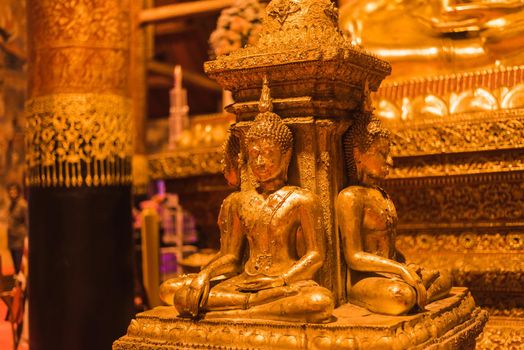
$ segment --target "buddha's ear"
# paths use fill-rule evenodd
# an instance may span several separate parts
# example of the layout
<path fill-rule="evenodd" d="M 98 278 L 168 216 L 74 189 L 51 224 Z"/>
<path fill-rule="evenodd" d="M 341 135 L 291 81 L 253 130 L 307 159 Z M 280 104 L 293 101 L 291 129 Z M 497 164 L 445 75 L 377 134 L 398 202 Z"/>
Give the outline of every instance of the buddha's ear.
<path fill-rule="evenodd" d="M 292 156 L 292 150 L 290 147 L 288 150 L 284 151 L 283 158 L 284 161 L 282 162 L 284 163 L 286 167 L 288 167 Z"/>
<path fill-rule="evenodd" d="M 356 164 L 360 163 L 361 161 L 362 156 L 364 152 L 357 146 L 356 145 L 353 149 L 353 155 L 355 163 Z"/>

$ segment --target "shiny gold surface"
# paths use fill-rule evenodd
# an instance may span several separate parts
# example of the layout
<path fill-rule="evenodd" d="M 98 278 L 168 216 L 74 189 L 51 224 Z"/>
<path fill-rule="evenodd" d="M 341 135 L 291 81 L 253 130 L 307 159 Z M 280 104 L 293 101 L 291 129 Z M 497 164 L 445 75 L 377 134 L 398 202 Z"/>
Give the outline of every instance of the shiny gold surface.
<path fill-rule="evenodd" d="M 227 90 L 232 91 L 235 103 L 227 110 L 238 115 L 239 121 L 253 119 L 257 112 L 258 90 L 253 83 L 262 81 L 264 76 L 276 85 L 272 91 L 275 111 L 284 118 L 291 117 L 308 117 L 312 115 L 329 118 L 345 118 L 348 112 L 358 107 L 362 100 L 362 91 L 366 80 L 371 91 L 376 91 L 382 80 L 392 71 L 389 64 L 350 44 L 336 25 L 338 13 L 335 7 L 323 1 L 305 4 L 293 1 L 272 1 L 267 7 L 262 30 L 259 39 L 255 44 L 205 63 L 206 73 L 213 78 Z M 250 78 L 246 79 L 245 72 L 250 71 Z"/>
<path fill-rule="evenodd" d="M 523 142 L 522 97 L 523 71 L 521 66 L 491 68 L 446 75 L 424 76 L 385 82 L 375 98 L 376 111 L 392 132 L 392 153 L 396 163 L 390 175 L 382 184 L 395 202 L 398 212 L 398 248 L 417 263 L 435 269 L 449 269 L 456 283 L 470 288 L 480 306 L 489 310 L 491 317 L 485 332 L 478 345 L 479 349 L 510 349 L 515 343 L 513 339 L 523 325 L 524 285 L 520 277 L 524 269 L 520 257 L 524 249 L 521 244 L 524 218 L 522 210 L 522 185 L 524 170 L 522 163 Z"/>
<path fill-rule="evenodd" d="M 32 35 L 29 56 L 34 64 L 30 66 L 28 90 L 26 143 L 27 147 L 28 181 L 31 186 L 48 187 L 102 186 L 131 184 L 132 129 L 131 108 L 128 97 L 129 41 L 129 3 L 119 1 L 80 1 L 61 0 L 56 2 L 36 1 L 31 3 L 30 17 L 28 21 Z"/>
<path fill-rule="evenodd" d="M 160 239 L 159 234 L 159 225 L 160 219 L 155 208 L 146 208 L 141 212 L 142 218 L 141 236 L 142 248 L 142 271 L 144 287 L 149 305 L 153 307 L 161 305 L 159 285 L 160 285 L 159 248 Z"/>
<path fill-rule="evenodd" d="M 128 99 L 119 95 L 87 93 L 77 94 L 55 94 L 31 99 L 26 105 L 26 111 L 30 116 L 26 130 L 26 160 L 28 167 L 27 177 L 30 185 L 44 187 L 64 186 L 68 187 L 130 184 L 131 178 L 132 135 L 128 129 L 130 106 Z"/>
<path fill-rule="evenodd" d="M 334 313 L 336 320 L 327 324 L 318 324 L 237 319 L 234 323 L 229 320 L 205 319 L 197 321 L 180 318 L 173 314 L 171 307 L 161 307 L 138 315 L 129 326 L 127 335 L 114 343 L 113 350 L 134 349 L 219 349 L 228 348 L 234 350 L 299 350 L 308 349 L 323 350 L 424 349 L 434 350 L 438 349 L 471 350 L 475 349 L 474 335 L 480 332 L 487 317 L 486 312 L 475 308 L 473 299 L 464 288 L 453 288 L 450 297 L 429 305 L 426 313 L 406 316 L 388 316 L 371 314 L 365 309 L 349 304 L 339 307 Z"/>
<path fill-rule="evenodd" d="M 230 183 L 240 188 L 224 200 L 219 218 L 221 233 L 221 253 L 198 274 L 182 276 L 163 285 L 163 300 L 176 306 L 159 308 L 140 315 L 131 323 L 127 335 L 114 343 L 114 349 L 188 348 L 219 349 L 383 349 L 427 348 L 472 349 L 486 321 L 486 312 L 479 310 L 466 289 L 454 289 L 446 298 L 434 301 L 449 292 L 449 284 L 436 282 L 445 276 L 410 264 L 402 267 L 417 286 L 418 294 L 406 283 L 386 276 L 375 286 L 380 293 L 390 281 L 404 286 L 426 311 L 406 316 L 379 315 L 348 302 L 346 254 L 350 252 L 345 241 L 340 239 L 339 220 L 334 214 L 337 195 L 347 185 L 342 143 L 344 132 L 370 111 L 369 94 L 377 89 L 390 69 L 387 63 L 352 46 L 337 28 L 337 12 L 330 0 L 275 0 L 268 5 L 260 38 L 256 44 L 206 63 L 206 71 L 225 88 L 232 91 L 235 102 L 229 110 L 238 116 L 225 149 L 224 169 Z M 369 193 L 376 201 L 367 203 L 375 214 L 375 225 L 383 227 L 380 240 L 393 246 L 395 217 L 391 203 L 376 189 Z M 390 299 L 384 304 L 388 313 L 406 313 L 412 306 L 392 312 L 395 302 Z M 384 159 L 365 162 L 380 168 Z M 383 214 L 384 206 L 390 208 L 390 214 Z M 392 249 L 382 255 L 391 257 Z M 269 89 L 274 100 L 268 99 Z"/>
<path fill-rule="evenodd" d="M 497 68 L 447 75 L 390 81 L 383 84 L 375 99 L 378 115 L 384 119 L 398 124 L 403 123 L 439 120 L 444 120 L 455 116 L 460 117 L 465 114 L 485 112 L 505 111 L 524 108 L 524 67 L 520 66 Z"/>
<path fill-rule="evenodd" d="M 220 174 L 222 169 L 222 160 L 223 154 L 222 146 L 227 139 L 228 129 L 233 120 L 232 116 L 228 114 L 215 114 L 191 117 L 189 129 L 183 131 L 176 143 L 176 151 L 170 151 L 163 150 L 154 153 L 148 157 L 149 171 L 152 179 L 176 179 L 208 174 Z M 167 134 L 164 132 L 167 128 L 167 124 L 159 124 L 151 128 L 148 140 L 150 144 L 159 144 L 165 147 L 168 141 Z"/>
<path fill-rule="evenodd" d="M 365 85 L 372 91 L 376 91 L 380 83 L 390 71 L 389 64 L 350 45 L 336 26 L 337 10 L 330 1 L 274 1 L 267 5 L 259 40 L 255 44 L 218 58 L 205 64 L 205 71 L 226 89 L 231 91 L 235 102 L 227 110 L 237 115 L 237 128 L 241 133 L 246 131 L 257 112 L 262 82 L 266 78 L 270 82 L 274 111 L 281 116 L 294 133 L 296 157 L 292 157 L 289 177 L 291 182 L 317 194 L 322 208 L 322 218 L 326 233 L 326 260 L 319 272 L 319 284 L 333 291 L 337 306 L 345 301 L 344 280 L 340 244 L 333 211 L 334 199 L 339 190 L 342 179 L 341 152 L 339 145 L 340 136 L 350 123 L 349 114 L 361 105 Z M 246 165 L 241 165 L 241 189 L 249 189 L 252 179 Z"/>
<path fill-rule="evenodd" d="M 445 297 L 451 287 L 451 279 L 448 273 L 425 269 L 414 264 L 408 264 L 405 257 L 396 248 L 396 230 L 397 216 L 394 204 L 388 195 L 377 185 L 377 181 L 383 180 L 392 165 L 389 134 L 380 124 L 379 120 L 365 114 L 349 129 L 345 139 L 346 162 L 348 166 L 348 176 L 351 185 L 340 192 L 337 199 L 336 208 L 338 220 L 342 237 L 344 253 L 349 269 L 348 287 L 349 301 L 378 313 L 397 315 L 409 312 L 415 305 L 422 311 L 427 303 Z"/>
<path fill-rule="evenodd" d="M 490 66 L 497 64 L 508 65 L 521 64 L 522 60 L 524 17 L 524 2 L 517 0 L 498 1 L 482 0 L 431 0 L 427 1 L 405 0 L 394 1 L 382 0 L 341 0 L 340 21 L 341 27 L 347 30 L 354 44 L 360 45 L 390 62 L 393 66 L 393 77 L 434 75 Z"/>

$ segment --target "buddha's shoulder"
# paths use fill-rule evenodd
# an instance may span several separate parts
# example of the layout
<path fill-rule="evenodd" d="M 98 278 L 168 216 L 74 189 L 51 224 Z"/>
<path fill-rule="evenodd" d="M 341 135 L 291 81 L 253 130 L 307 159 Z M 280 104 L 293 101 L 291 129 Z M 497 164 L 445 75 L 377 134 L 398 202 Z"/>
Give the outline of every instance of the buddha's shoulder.
<path fill-rule="evenodd" d="M 314 203 L 318 202 L 318 196 L 313 192 L 307 189 L 301 187 L 295 186 L 284 186 L 281 190 L 290 196 L 293 200 L 304 203 Z"/>
<path fill-rule="evenodd" d="M 227 196 L 223 201 L 222 203 L 222 207 L 230 207 L 241 201 L 242 197 L 242 192 L 238 191 L 235 191 Z"/>
<path fill-rule="evenodd" d="M 243 192 L 237 191 L 230 193 L 223 201 L 223 203 L 228 203 L 236 201 L 241 197 L 242 193 Z"/>
<path fill-rule="evenodd" d="M 369 194 L 370 188 L 368 187 L 360 186 L 356 185 L 352 185 L 345 188 L 341 191 L 339 192 L 338 196 L 338 200 L 341 201 L 350 201 L 359 200 L 363 198 L 366 198 Z"/>

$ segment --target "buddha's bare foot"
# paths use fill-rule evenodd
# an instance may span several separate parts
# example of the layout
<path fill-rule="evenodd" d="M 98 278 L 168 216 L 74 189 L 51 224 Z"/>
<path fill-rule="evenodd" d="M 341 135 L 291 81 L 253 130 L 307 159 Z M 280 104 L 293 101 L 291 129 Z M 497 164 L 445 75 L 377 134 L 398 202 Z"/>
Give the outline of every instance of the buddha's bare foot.
<path fill-rule="evenodd" d="M 330 320 L 334 307 L 334 303 L 333 298 L 329 290 L 319 286 L 300 289 L 292 287 L 276 287 L 273 295 L 268 295 L 269 290 L 264 290 L 265 297 L 270 297 L 276 298 L 271 301 L 243 309 L 216 311 L 211 311 L 205 314 L 205 319 L 220 318 L 236 318 L 265 319 L 278 321 L 322 323 Z M 288 297 L 278 293 L 292 293 Z M 261 294 L 261 291 L 251 295 Z M 260 298 L 259 302 L 262 302 L 262 294 Z"/>

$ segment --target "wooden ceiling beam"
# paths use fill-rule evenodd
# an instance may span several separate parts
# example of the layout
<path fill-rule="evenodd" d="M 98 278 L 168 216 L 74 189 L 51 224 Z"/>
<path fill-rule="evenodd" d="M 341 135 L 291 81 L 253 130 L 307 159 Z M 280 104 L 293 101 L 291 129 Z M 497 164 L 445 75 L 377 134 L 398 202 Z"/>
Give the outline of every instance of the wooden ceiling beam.
<path fill-rule="evenodd" d="M 188 21 L 179 21 L 175 22 L 166 22 L 158 23 L 155 27 L 155 35 L 171 35 L 185 33 L 194 30 L 199 27 L 195 25 L 186 23 Z"/>
<path fill-rule="evenodd" d="M 139 23 L 142 25 L 153 24 L 157 22 L 173 20 L 179 18 L 188 17 L 213 12 L 217 12 L 225 8 L 232 6 L 235 0 L 200 0 L 198 1 L 187 2 L 150 8 L 142 10 L 139 15 Z"/>
<path fill-rule="evenodd" d="M 215 82 L 204 75 L 200 73 L 194 72 L 187 70 L 183 70 L 183 81 L 190 85 L 200 87 L 211 91 L 222 92 L 222 88 Z M 171 64 L 164 63 L 156 61 L 149 61 L 147 64 L 148 71 L 154 73 L 165 76 L 173 77 L 175 65 Z"/>

